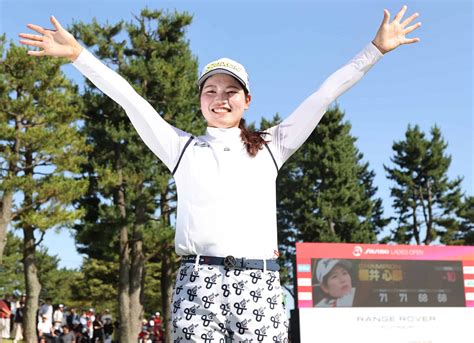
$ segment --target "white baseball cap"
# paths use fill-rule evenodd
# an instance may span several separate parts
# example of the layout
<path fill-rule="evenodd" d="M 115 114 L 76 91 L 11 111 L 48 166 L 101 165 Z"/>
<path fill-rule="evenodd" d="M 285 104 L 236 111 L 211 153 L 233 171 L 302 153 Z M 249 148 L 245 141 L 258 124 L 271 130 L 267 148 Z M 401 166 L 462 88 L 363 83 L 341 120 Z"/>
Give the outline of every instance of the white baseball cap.
<path fill-rule="evenodd" d="M 200 89 L 203 84 L 210 76 L 221 73 L 226 74 L 232 76 L 238 80 L 246 90 L 248 92 L 250 92 L 249 83 L 249 78 L 244 66 L 237 62 L 231 59 L 227 58 L 221 58 L 207 64 L 202 70 L 200 76 L 198 80 L 198 85 Z"/>
<path fill-rule="evenodd" d="M 347 269 L 349 270 L 353 267 L 349 261 L 336 259 L 326 259 L 326 258 L 318 261 L 317 267 L 316 270 L 316 278 L 319 284 L 322 284 L 325 276 L 329 274 L 332 269 L 337 265 L 341 265 Z"/>

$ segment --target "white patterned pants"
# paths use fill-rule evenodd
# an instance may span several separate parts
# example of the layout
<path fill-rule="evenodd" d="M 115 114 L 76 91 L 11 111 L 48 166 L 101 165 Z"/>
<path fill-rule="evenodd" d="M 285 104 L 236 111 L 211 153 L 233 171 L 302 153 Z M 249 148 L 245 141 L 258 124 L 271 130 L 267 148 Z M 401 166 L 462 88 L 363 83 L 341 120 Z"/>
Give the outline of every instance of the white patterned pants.
<path fill-rule="evenodd" d="M 224 266 L 208 265 L 195 265 L 191 262 L 181 266 L 177 275 L 171 310 L 173 343 L 196 342 L 210 343 L 245 342 L 288 342 L 288 323 L 285 310 L 282 302 L 282 290 L 280 284 L 278 272 L 251 269 L 243 270 L 228 270 Z"/>

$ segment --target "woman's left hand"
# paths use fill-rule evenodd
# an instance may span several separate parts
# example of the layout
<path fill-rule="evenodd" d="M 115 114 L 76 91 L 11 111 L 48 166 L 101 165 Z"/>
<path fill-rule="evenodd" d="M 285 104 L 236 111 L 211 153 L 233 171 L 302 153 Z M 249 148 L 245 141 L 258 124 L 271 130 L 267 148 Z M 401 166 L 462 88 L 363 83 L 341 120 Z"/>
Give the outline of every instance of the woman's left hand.
<path fill-rule="evenodd" d="M 421 21 L 415 24 L 407 27 L 413 20 L 419 16 L 419 14 L 415 13 L 402 22 L 401 21 L 407 9 L 405 4 L 400 11 L 396 15 L 393 21 L 390 24 L 390 14 L 388 10 L 384 8 L 384 18 L 372 43 L 384 54 L 396 48 L 401 45 L 415 43 L 420 41 L 420 38 L 406 38 L 406 35 L 421 26 Z"/>

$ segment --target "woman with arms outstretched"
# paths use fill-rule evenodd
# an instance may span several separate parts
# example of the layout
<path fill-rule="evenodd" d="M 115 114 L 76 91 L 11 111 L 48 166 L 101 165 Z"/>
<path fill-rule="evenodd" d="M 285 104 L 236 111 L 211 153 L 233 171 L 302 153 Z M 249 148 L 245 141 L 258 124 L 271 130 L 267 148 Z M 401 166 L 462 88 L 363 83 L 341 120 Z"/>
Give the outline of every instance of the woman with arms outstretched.
<path fill-rule="evenodd" d="M 419 42 L 418 38 L 405 37 L 422 24 L 409 25 L 417 17 L 416 13 L 402 21 L 407 9 L 404 5 L 391 22 L 389 10 L 384 10 L 384 17 L 373 41 L 369 43 L 345 65 L 334 73 L 290 115 L 281 123 L 262 132 L 249 132 L 241 120 L 251 101 L 250 85 L 244 66 L 230 59 L 224 58 L 211 62 L 203 68 L 198 81 L 201 110 L 208 125 L 205 135 L 196 137 L 170 125 L 119 75 L 107 67 L 81 46 L 72 35 L 65 30 L 55 18 L 50 17 L 55 30 L 48 30 L 36 25 L 27 25 L 38 34 L 20 34 L 22 44 L 41 48 L 27 53 L 33 56 L 56 56 L 69 58 L 77 69 L 106 94 L 123 107 L 143 141 L 170 170 L 176 180 L 178 199 L 175 244 L 177 254 L 181 256 L 181 266 L 178 270 L 171 309 L 172 335 L 176 342 L 200 341 L 205 342 L 222 342 L 231 337 L 236 342 L 264 341 L 287 342 L 287 320 L 282 303 L 277 260 L 278 256 L 275 183 L 278 171 L 289 157 L 302 145 L 312 132 L 331 103 L 360 80 L 371 67 L 385 54 L 401 45 Z"/>

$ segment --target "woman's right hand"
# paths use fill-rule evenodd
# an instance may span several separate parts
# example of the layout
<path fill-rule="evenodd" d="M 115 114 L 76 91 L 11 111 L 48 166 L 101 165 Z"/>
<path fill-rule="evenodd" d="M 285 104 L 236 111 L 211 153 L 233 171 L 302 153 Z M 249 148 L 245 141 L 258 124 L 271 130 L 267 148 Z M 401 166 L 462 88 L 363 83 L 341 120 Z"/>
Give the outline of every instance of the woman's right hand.
<path fill-rule="evenodd" d="M 37 25 L 29 24 L 26 26 L 40 34 L 41 35 L 23 33 L 19 34 L 20 37 L 25 39 L 20 40 L 20 43 L 26 45 L 40 48 L 43 50 L 32 50 L 28 51 L 28 54 L 34 56 L 46 56 L 65 57 L 73 61 L 79 56 L 83 48 L 72 35 L 61 26 L 54 16 L 50 16 L 50 20 L 56 30 L 49 30 Z"/>

